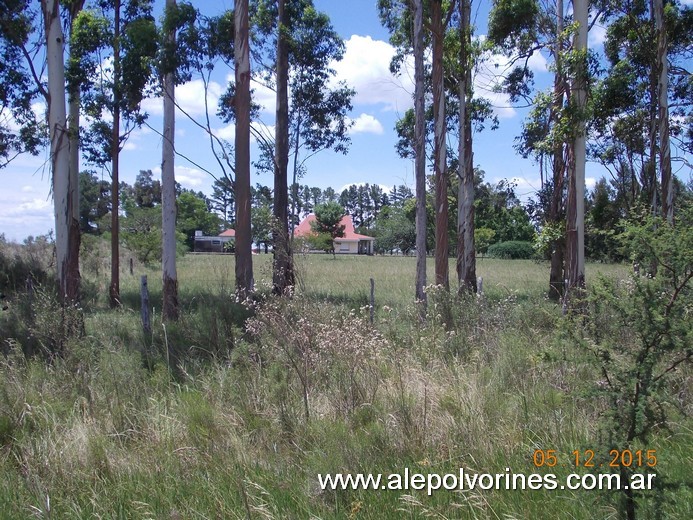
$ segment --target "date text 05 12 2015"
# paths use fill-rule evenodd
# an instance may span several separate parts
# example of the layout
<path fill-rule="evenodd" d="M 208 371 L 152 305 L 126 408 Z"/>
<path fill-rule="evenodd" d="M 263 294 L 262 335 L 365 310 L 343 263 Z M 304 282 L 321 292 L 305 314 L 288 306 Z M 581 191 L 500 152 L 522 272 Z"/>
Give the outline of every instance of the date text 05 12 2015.
<path fill-rule="evenodd" d="M 535 450 L 533 456 L 533 462 L 535 467 L 545 467 L 568 466 L 591 468 L 604 466 L 614 468 L 628 467 L 633 468 L 638 468 L 645 467 L 654 468 L 657 464 L 657 459 L 656 450 L 652 449 L 648 450 L 613 449 L 609 451 L 607 456 L 600 460 L 595 451 L 590 449 L 572 451 L 571 455 L 567 457 L 569 463 L 560 463 L 564 456 L 556 450 L 548 449 L 546 450 Z"/>

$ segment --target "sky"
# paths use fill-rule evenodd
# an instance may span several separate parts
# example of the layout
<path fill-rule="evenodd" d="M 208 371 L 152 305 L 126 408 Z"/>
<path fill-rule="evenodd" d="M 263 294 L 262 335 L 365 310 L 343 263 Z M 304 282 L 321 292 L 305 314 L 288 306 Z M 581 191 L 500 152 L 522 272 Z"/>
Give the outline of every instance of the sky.
<path fill-rule="evenodd" d="M 356 90 L 352 113 L 351 145 L 348 156 L 325 150 L 307 161 L 307 174 L 300 180 L 301 184 L 338 190 L 350 184 L 367 182 L 388 187 L 403 184 L 414 187 L 413 161 L 399 158 L 395 149 L 396 140 L 395 123 L 412 104 L 413 74 L 404 73 L 398 78 L 390 74 L 388 65 L 395 49 L 388 43 L 388 33 L 379 23 L 375 0 L 314 0 L 317 9 L 329 15 L 336 30 L 345 41 L 346 51 L 342 61 L 333 64 L 338 80 L 344 80 Z M 503 58 L 493 57 L 490 65 L 475 78 L 476 92 L 489 98 L 501 125 L 494 131 L 488 128 L 474 137 L 474 164 L 485 171 L 485 180 L 492 183 L 511 178 L 517 185 L 516 192 L 526 201 L 540 186 L 538 166 L 516 155 L 513 145 L 527 110 L 512 108 L 505 96 L 488 91 L 494 71 L 502 70 Z M 8 240 L 21 241 L 27 237 L 44 234 L 53 229 L 53 214 L 47 151 L 36 157 L 21 155 L 0 172 L 0 231 Z M 206 170 L 219 177 L 221 172 L 210 150 L 208 136 L 178 111 L 176 122 L 176 150 L 197 164 L 176 157 L 176 179 L 183 187 L 211 194 L 214 178 Z M 121 152 L 120 179 L 132 185 L 139 170 L 153 170 L 156 179 L 160 177 L 161 152 L 162 104 L 160 99 L 146 99 L 142 107 L 149 113 L 148 126 L 134 131 Z M 204 118 L 204 90 L 198 78 L 176 89 L 177 102 L 199 122 Z M 214 73 L 207 98 L 210 107 L 214 107 L 233 72 L 221 63 Z M 273 93 L 260 85 L 252 85 L 262 106 L 260 117 L 268 129 L 272 128 L 274 117 Z M 484 37 L 490 1 L 481 0 L 473 14 L 477 37 Z M 537 85 L 548 84 L 550 77 L 545 58 L 536 55 L 531 61 Z M 218 137 L 233 143 L 234 127 L 225 124 L 211 113 L 211 126 Z M 205 14 L 214 15 L 234 5 L 231 0 L 219 2 L 194 2 Z M 599 49 L 603 41 L 605 29 L 597 24 L 590 34 L 590 47 Z M 604 174 L 596 165 L 589 164 L 586 177 L 588 188 Z M 269 174 L 258 174 L 252 169 L 250 182 L 273 185 Z M 109 171 L 96 169 L 97 175 L 106 180 L 110 180 Z M 163 1 L 157 0 L 155 16 L 161 17 Z M 251 143 L 251 154 L 257 154 L 257 142 Z M 82 161 L 81 169 L 92 168 Z M 449 146 L 456 146 L 455 140 L 449 140 Z M 37 103 L 36 111 L 44 108 Z"/>

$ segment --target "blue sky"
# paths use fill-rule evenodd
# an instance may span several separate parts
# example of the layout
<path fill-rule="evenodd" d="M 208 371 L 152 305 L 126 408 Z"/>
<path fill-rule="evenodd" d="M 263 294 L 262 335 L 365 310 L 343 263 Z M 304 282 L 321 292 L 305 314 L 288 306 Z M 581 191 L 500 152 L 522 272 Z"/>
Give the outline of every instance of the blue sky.
<path fill-rule="evenodd" d="M 375 0 L 315 0 L 316 7 L 330 15 L 333 25 L 346 42 L 346 53 L 342 62 L 334 64 L 339 79 L 345 80 L 357 90 L 351 117 L 354 121 L 350 153 L 346 156 L 325 151 L 307 161 L 307 173 L 300 183 L 323 188 L 331 186 L 337 190 L 348 184 L 364 182 L 375 183 L 390 187 L 396 184 L 414 185 L 412 161 L 398 158 L 395 149 L 396 135 L 393 129 L 396 121 L 411 105 L 412 81 L 408 73 L 396 78 L 390 75 L 388 67 L 393 51 L 387 40 L 389 36 L 378 20 Z M 21 156 L 0 172 L 0 230 L 8 239 L 21 240 L 30 235 L 44 234 L 53 228 L 53 220 L 47 152 L 37 157 Z M 505 178 L 516 180 L 518 194 L 526 197 L 539 187 L 538 166 L 515 155 L 513 147 L 514 137 L 519 133 L 524 111 L 510 108 L 504 96 L 487 93 L 501 122 L 497 131 L 486 130 L 475 137 L 474 163 L 486 172 L 486 181 L 495 182 Z M 161 145 L 159 136 L 149 128 L 134 131 L 121 154 L 121 179 L 132 184 L 139 170 L 150 169 L 160 176 Z M 177 119 L 176 147 L 179 151 L 216 175 L 220 173 L 204 133 L 179 113 Z M 176 178 L 185 187 L 211 194 L 212 177 L 197 166 L 176 158 Z M 188 113 L 201 120 L 204 113 L 204 94 L 200 80 L 177 87 L 176 98 Z M 214 107 L 232 71 L 221 65 L 215 70 L 207 102 Z M 261 114 L 262 121 L 271 129 L 274 117 L 273 92 L 256 85 L 257 98 L 265 106 Z M 161 100 L 150 99 L 143 104 L 150 116 L 148 122 L 155 130 L 162 127 Z M 484 35 L 490 1 L 483 0 L 476 11 L 477 35 Z M 225 124 L 212 114 L 212 126 L 219 137 L 233 142 L 233 127 Z M 545 59 L 538 55 L 532 62 L 538 84 L 549 80 Z M 197 3 L 206 14 L 215 14 L 233 5 L 231 1 Z M 489 81 L 488 72 L 495 69 L 490 64 L 475 82 L 480 94 Z M 604 30 L 597 25 L 591 36 L 591 46 L 600 46 Z M 602 174 L 595 165 L 588 166 L 588 186 Z M 250 181 L 271 185 L 271 177 L 253 173 Z M 502 58 L 494 57 L 490 63 L 502 65 Z M 105 179 L 110 179 L 107 171 L 97 171 Z M 156 15 L 160 16 L 162 2 L 158 1 Z M 83 163 L 82 169 L 90 167 Z"/>

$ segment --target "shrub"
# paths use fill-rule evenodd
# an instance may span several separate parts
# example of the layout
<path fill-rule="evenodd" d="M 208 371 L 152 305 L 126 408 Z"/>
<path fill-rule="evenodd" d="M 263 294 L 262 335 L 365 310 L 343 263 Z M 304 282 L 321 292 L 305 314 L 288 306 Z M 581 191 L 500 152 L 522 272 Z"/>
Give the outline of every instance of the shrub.
<path fill-rule="evenodd" d="M 518 241 L 508 241 L 490 245 L 486 254 L 490 257 L 504 259 L 531 259 L 534 255 L 534 248 L 532 242 Z"/>
<path fill-rule="evenodd" d="M 28 283 L 33 284 L 46 284 L 52 280 L 53 256 L 53 247 L 50 236 L 28 237 L 22 245 L 6 241 L 4 234 L 0 234 L 0 292 L 6 292 L 23 291 Z"/>

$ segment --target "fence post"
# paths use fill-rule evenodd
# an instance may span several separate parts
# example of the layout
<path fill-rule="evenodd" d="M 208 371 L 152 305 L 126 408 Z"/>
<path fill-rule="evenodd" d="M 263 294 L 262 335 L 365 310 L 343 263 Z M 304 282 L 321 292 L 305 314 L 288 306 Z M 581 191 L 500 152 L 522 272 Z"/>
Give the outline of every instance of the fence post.
<path fill-rule="evenodd" d="M 477 282 L 477 296 L 483 296 L 483 277 L 478 277 Z"/>
<path fill-rule="evenodd" d="M 143 327 L 144 334 L 151 334 L 150 312 L 149 309 L 149 296 L 148 289 L 147 276 L 142 274 L 141 279 L 141 315 Z"/>
<path fill-rule="evenodd" d="M 374 322 L 374 310 L 375 302 L 374 291 L 375 283 L 373 278 L 370 278 L 370 321 L 372 325 Z"/>
<path fill-rule="evenodd" d="M 129 261 L 129 269 L 131 277 L 133 274 L 134 276 L 134 263 L 133 258 L 130 258 Z"/>

